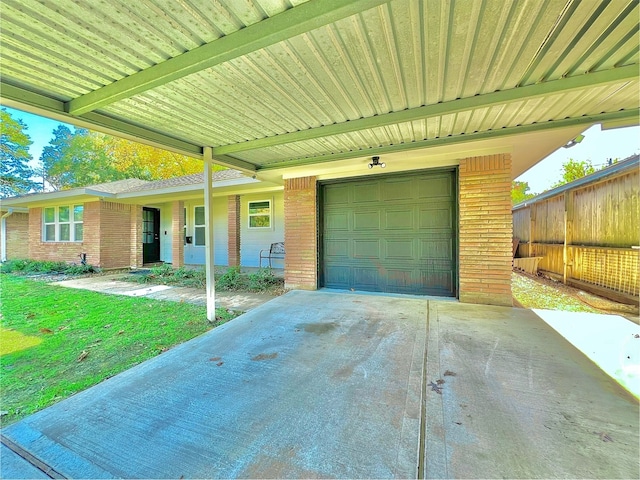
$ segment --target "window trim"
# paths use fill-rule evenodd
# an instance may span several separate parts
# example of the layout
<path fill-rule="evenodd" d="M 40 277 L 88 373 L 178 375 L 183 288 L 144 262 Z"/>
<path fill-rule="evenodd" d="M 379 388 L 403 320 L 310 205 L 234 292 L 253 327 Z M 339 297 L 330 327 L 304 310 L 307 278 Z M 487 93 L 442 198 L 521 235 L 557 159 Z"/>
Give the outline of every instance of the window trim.
<path fill-rule="evenodd" d="M 82 243 L 84 240 L 84 204 L 70 204 L 68 205 L 60 205 L 42 208 L 42 234 L 41 238 L 43 243 Z M 61 225 L 69 225 L 69 240 L 60 240 Z M 61 222 L 60 219 L 60 208 L 68 208 L 68 220 Z M 53 208 L 54 212 L 54 222 L 46 222 L 46 211 Z M 75 209 L 80 206 L 82 209 L 83 220 L 79 221 L 75 220 Z M 83 225 L 82 239 L 76 241 L 76 225 Z M 47 239 L 47 227 L 52 225 L 54 226 L 54 240 Z"/>
<path fill-rule="evenodd" d="M 269 199 L 253 200 L 248 200 L 247 205 L 247 228 L 250 230 L 273 230 L 274 226 L 273 217 L 273 201 L 270 197 Z M 268 212 L 269 222 L 269 226 L 260 227 L 258 226 L 251 226 L 251 221 L 252 217 L 262 216 L 266 216 L 267 214 L 263 213 L 255 214 L 251 214 L 251 205 L 255 203 L 261 203 L 264 202 L 268 202 L 269 206 L 269 214 Z"/>
<path fill-rule="evenodd" d="M 206 213 L 204 205 L 195 205 L 193 209 L 193 239 L 192 246 L 202 248 L 206 247 Z M 195 242 L 197 237 L 196 232 L 198 228 L 204 228 L 205 243 L 200 245 Z M 201 224 L 196 223 L 197 219 L 196 210 L 198 208 L 203 208 L 203 214 L 205 217 L 205 223 Z"/>

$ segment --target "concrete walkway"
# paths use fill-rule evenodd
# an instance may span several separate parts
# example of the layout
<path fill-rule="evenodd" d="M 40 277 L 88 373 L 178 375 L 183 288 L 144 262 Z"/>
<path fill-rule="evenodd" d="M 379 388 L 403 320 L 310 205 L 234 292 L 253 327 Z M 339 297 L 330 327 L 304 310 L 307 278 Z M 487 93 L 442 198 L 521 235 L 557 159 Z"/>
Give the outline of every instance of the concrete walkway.
<path fill-rule="evenodd" d="M 204 289 L 161 285 L 141 284 L 120 280 L 125 274 L 94 276 L 56 282 L 52 284 L 70 288 L 90 290 L 102 293 L 120 295 L 145 297 L 154 299 L 192 303 L 206 306 L 206 294 Z M 275 298 L 275 296 L 261 293 L 216 291 L 216 308 L 221 307 L 245 312 L 257 307 Z"/>
<path fill-rule="evenodd" d="M 637 455 L 640 446 L 638 402 L 530 310 L 472 305 L 424 299 L 293 291 L 261 306 L 216 329 L 2 430 L 2 478 L 33 478 L 33 464 L 66 477 L 99 478 L 417 478 L 639 478 Z"/>

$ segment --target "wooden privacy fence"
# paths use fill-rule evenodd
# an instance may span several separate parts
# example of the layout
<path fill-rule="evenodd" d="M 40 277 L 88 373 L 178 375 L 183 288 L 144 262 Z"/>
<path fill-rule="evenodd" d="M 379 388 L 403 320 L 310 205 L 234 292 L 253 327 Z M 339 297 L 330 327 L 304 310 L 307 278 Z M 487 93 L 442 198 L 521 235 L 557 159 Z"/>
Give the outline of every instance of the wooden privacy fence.
<path fill-rule="evenodd" d="M 514 236 L 520 240 L 516 257 L 541 257 L 538 268 L 562 279 L 562 281 L 616 300 L 637 303 L 640 295 L 638 277 L 639 265 L 640 225 L 639 191 L 640 187 L 638 154 L 606 169 L 552 190 L 514 207 L 513 212 Z"/>

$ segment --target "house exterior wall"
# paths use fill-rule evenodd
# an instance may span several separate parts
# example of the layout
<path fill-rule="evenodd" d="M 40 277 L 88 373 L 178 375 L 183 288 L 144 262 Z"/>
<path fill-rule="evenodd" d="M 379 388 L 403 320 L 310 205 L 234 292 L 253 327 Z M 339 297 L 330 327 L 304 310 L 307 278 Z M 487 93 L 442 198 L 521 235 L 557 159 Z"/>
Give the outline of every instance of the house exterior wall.
<path fill-rule="evenodd" d="M 99 237 L 98 242 L 100 246 L 100 253 L 98 266 L 105 268 L 121 268 L 128 267 L 130 263 L 132 245 L 131 240 L 125 233 L 130 231 L 131 227 L 130 223 L 132 205 L 101 201 L 96 203 L 100 206 L 99 225 Z M 88 262 L 94 264 L 88 256 Z M 85 223 L 87 218 L 85 209 Z"/>
<path fill-rule="evenodd" d="M 230 195 L 228 198 L 228 217 L 227 221 L 228 225 L 228 266 L 240 266 L 241 262 L 240 257 L 240 251 L 241 239 L 240 235 L 241 227 L 240 219 L 241 207 L 240 195 Z"/>
<path fill-rule="evenodd" d="M 175 269 L 184 265 L 184 223 L 185 219 L 184 210 L 184 201 L 174 201 L 171 206 L 171 229 L 170 231 L 172 236 L 171 249 L 171 263 Z"/>
<path fill-rule="evenodd" d="M 6 231 L 6 255 L 8 260 L 17 259 L 24 259 L 29 257 L 29 214 L 14 212 L 5 219 Z"/>
<path fill-rule="evenodd" d="M 153 205 L 154 208 L 158 208 L 160 211 L 160 258 L 161 262 L 172 263 L 172 257 L 173 237 L 172 230 L 173 219 L 172 221 L 173 212 L 171 203 L 164 203 L 166 204 Z"/>
<path fill-rule="evenodd" d="M 129 249 L 130 257 L 130 267 L 135 268 L 142 267 L 143 263 L 142 226 L 142 217 L 143 207 L 138 205 L 132 205 L 129 216 L 129 229 L 130 251 Z"/>
<path fill-rule="evenodd" d="M 43 242 L 43 209 L 39 207 L 29 209 L 29 237 L 28 258 L 36 260 L 49 261 L 80 262 L 80 253 L 86 253 L 88 263 L 95 266 L 100 266 L 100 258 L 99 235 L 99 211 L 99 202 L 89 202 L 84 204 L 83 242 Z"/>
<path fill-rule="evenodd" d="M 270 192 L 248 195 L 242 195 L 240 201 L 240 237 L 241 241 L 240 250 L 240 265 L 250 267 L 258 267 L 260 250 L 269 249 L 271 243 L 286 241 L 285 236 L 285 217 L 284 196 L 284 192 Z M 254 201 L 262 201 L 265 200 L 271 200 L 272 209 L 271 224 L 271 228 L 267 229 L 255 229 L 249 228 L 249 216 L 248 212 L 249 202 Z M 275 268 L 284 268 L 284 260 L 273 259 L 271 265 Z"/>
<path fill-rule="evenodd" d="M 317 182 L 316 177 L 305 177 L 285 180 L 284 201 L 284 219 L 286 227 L 284 236 L 286 253 L 285 260 L 285 288 L 313 290 L 317 288 L 318 278 L 318 248 L 317 231 L 318 225 Z"/>
<path fill-rule="evenodd" d="M 228 235 L 227 222 L 228 212 L 227 197 L 215 197 L 212 201 L 212 207 L 214 211 L 214 264 L 224 266 L 228 264 L 228 254 L 227 250 L 228 240 Z M 205 265 L 205 247 L 192 244 L 188 244 L 184 246 L 184 264 Z M 195 200 L 193 201 L 183 202 L 186 209 L 187 229 L 186 235 L 194 237 L 195 243 L 194 224 L 195 207 L 204 205 L 204 200 Z"/>
<path fill-rule="evenodd" d="M 510 191 L 511 185 L 511 158 L 509 154 L 502 154 L 468 158 L 461 160 L 459 168 L 459 298 L 461 302 L 512 306 L 511 280 L 512 264 L 512 224 Z"/>

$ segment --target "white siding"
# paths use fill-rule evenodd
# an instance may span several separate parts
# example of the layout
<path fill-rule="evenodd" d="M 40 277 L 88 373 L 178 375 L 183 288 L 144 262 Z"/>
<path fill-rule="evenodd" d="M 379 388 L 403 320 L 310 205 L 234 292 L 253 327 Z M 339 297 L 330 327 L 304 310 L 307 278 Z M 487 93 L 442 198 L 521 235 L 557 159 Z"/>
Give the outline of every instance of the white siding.
<path fill-rule="evenodd" d="M 227 222 L 228 208 L 227 197 L 213 198 L 212 204 L 214 213 L 214 265 L 224 266 L 228 265 L 228 227 Z M 205 247 L 192 244 L 186 244 L 184 251 L 184 260 L 186 264 L 205 265 Z M 187 231 L 186 235 L 194 237 L 195 242 L 194 227 L 194 211 L 195 207 L 204 205 L 203 200 L 197 200 L 184 203 L 187 210 Z"/>
<path fill-rule="evenodd" d="M 242 266 L 253 267 L 259 266 L 259 254 L 260 250 L 269 248 L 271 243 L 280 242 L 284 241 L 284 192 L 271 192 L 262 194 L 254 194 L 241 197 L 241 212 L 240 216 L 241 226 L 241 250 L 240 254 Z M 260 201 L 262 200 L 271 200 L 272 204 L 272 227 L 269 229 L 248 229 L 248 205 L 249 201 Z M 275 260 L 271 263 L 274 268 L 284 268 L 284 260 Z"/>
<path fill-rule="evenodd" d="M 171 229 L 172 227 L 172 207 L 170 203 L 163 204 L 154 206 L 160 209 L 160 260 L 167 263 L 172 263 L 172 238 L 173 238 Z"/>

